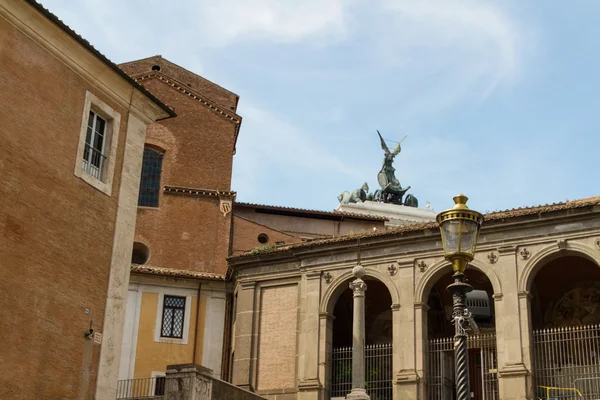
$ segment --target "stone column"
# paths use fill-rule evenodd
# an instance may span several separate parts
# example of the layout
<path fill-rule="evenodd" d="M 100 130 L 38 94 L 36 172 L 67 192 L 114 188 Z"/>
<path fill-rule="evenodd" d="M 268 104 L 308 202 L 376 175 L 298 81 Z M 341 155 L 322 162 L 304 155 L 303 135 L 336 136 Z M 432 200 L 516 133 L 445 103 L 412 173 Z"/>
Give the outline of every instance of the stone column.
<path fill-rule="evenodd" d="M 367 289 L 365 282 L 361 279 L 365 274 L 364 268 L 359 264 L 352 270 L 356 279 L 350 283 L 350 287 L 353 291 L 353 337 L 352 360 L 352 391 L 345 397 L 348 399 L 357 400 L 370 399 L 365 390 L 365 293 Z"/>
<path fill-rule="evenodd" d="M 242 281 L 238 290 L 236 305 L 234 341 L 234 353 L 232 377 L 232 383 L 247 390 L 253 391 L 254 374 L 253 367 L 253 363 L 255 355 L 253 351 L 254 345 L 254 314 L 255 292 L 255 282 L 250 282 Z"/>
<path fill-rule="evenodd" d="M 299 400 L 317 400 L 319 397 L 319 391 L 321 388 L 321 383 L 319 379 L 319 326 L 320 322 L 319 313 L 319 307 L 321 276 L 321 271 L 312 271 L 304 274 L 301 283 L 301 295 L 299 345 L 298 377 L 299 381 L 298 388 L 299 392 L 298 397 Z"/>

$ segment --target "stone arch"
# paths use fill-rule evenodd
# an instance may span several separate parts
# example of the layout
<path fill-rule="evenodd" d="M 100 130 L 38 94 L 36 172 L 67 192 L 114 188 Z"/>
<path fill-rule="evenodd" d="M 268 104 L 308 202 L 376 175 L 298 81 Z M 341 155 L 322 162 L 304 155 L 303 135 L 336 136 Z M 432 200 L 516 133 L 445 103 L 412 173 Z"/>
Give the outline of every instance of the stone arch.
<path fill-rule="evenodd" d="M 333 314 L 333 310 L 336 302 L 343 290 L 351 290 L 344 283 L 353 278 L 352 270 L 350 269 L 334 279 L 324 293 L 321 302 L 319 312 L 322 313 Z M 392 299 L 392 305 L 398 305 L 400 297 L 398 290 L 388 275 L 373 267 L 365 267 L 365 277 L 375 278 L 384 284 L 387 288 Z"/>
<path fill-rule="evenodd" d="M 423 275 L 415 288 L 414 302 L 417 304 L 427 303 L 427 297 L 433 285 L 444 275 L 450 270 L 450 263 L 444 259 L 433 264 Z M 489 280 L 492 285 L 495 294 L 501 295 L 502 291 L 501 284 L 497 275 L 490 265 L 476 260 L 469 263 L 469 267 L 473 267 L 483 273 Z"/>
<path fill-rule="evenodd" d="M 540 269 L 551 260 L 564 256 L 577 256 L 582 257 L 591 261 L 600 267 L 600 260 L 597 256 L 595 251 L 590 247 L 584 244 L 576 242 L 567 242 L 565 248 L 561 248 L 557 243 L 547 246 L 534 254 L 524 267 L 519 277 L 518 286 L 518 293 L 524 293 L 528 292 L 535 276 Z"/>

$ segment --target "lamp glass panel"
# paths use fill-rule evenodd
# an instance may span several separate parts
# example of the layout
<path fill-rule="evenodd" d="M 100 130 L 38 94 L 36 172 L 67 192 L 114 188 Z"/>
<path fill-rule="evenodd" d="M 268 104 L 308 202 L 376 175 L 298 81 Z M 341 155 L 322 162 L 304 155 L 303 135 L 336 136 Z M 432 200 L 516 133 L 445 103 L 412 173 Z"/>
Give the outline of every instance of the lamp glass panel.
<path fill-rule="evenodd" d="M 441 230 L 444 249 L 446 254 L 451 254 L 459 251 L 459 246 L 460 220 L 450 220 L 442 223 L 441 226 Z"/>
<path fill-rule="evenodd" d="M 475 252 L 477 241 L 477 235 L 479 227 L 475 221 L 467 220 L 463 220 L 461 226 L 460 244 L 459 251 L 473 255 Z"/>

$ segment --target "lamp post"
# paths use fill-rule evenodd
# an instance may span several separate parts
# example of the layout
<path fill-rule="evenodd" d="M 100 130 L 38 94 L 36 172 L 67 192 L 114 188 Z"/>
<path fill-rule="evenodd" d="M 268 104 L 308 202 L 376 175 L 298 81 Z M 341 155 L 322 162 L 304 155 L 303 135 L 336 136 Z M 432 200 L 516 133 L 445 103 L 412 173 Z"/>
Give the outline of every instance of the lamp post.
<path fill-rule="evenodd" d="M 451 262 L 454 273 L 453 276 L 454 282 L 446 288 L 453 294 L 453 323 L 455 327 L 454 347 L 455 353 L 455 374 L 456 400 L 469 400 L 468 366 L 467 361 L 467 338 L 466 329 L 472 318 L 466 306 L 466 295 L 474 288 L 465 282 L 464 272 L 469 262 L 473 260 L 480 229 L 484 217 L 478 212 L 470 209 L 465 205 L 468 199 L 465 195 L 459 194 L 453 198 L 455 203 L 454 207 L 438 214 L 436 218 L 440 228 L 445 259 Z"/>

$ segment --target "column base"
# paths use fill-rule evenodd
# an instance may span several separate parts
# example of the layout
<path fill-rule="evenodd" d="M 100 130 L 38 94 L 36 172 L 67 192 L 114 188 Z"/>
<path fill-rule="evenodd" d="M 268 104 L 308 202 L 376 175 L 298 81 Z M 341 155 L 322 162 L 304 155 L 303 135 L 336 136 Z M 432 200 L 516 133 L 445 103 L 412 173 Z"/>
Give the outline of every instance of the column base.
<path fill-rule="evenodd" d="M 367 394 L 365 389 L 362 389 L 354 388 L 346 397 L 347 400 L 370 400 L 370 396 Z"/>

